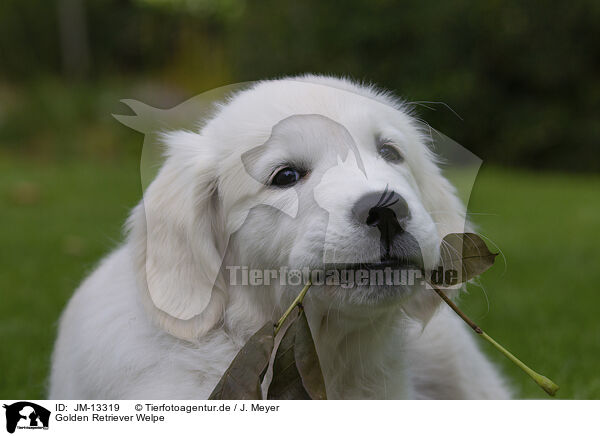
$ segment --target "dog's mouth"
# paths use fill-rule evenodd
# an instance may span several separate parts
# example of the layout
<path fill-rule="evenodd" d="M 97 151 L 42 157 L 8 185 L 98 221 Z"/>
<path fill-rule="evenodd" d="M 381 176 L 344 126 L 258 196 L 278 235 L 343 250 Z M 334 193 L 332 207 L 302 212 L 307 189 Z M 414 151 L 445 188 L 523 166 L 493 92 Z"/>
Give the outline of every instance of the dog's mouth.
<path fill-rule="evenodd" d="M 408 257 L 383 257 L 380 261 L 376 262 L 355 263 L 337 264 L 331 265 L 335 269 L 340 270 L 357 271 L 361 270 L 368 271 L 372 271 L 389 269 L 394 270 L 415 270 L 423 272 L 424 268 L 423 261 L 421 256 L 412 256 Z"/>
<path fill-rule="evenodd" d="M 329 285 L 335 288 L 342 288 L 342 295 L 348 298 L 349 303 L 361 305 L 386 304 L 405 297 L 407 291 L 422 287 L 422 280 L 425 275 L 421 256 L 409 257 L 384 257 L 375 262 L 366 262 L 334 264 L 328 264 L 325 268 L 327 277 L 317 280 L 311 276 L 312 283 Z"/>

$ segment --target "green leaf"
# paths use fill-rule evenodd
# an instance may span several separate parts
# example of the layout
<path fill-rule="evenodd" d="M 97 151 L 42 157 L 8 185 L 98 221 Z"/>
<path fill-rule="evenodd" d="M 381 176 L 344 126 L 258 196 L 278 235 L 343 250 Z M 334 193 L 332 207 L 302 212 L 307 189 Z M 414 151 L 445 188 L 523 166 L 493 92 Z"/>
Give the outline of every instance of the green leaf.
<path fill-rule="evenodd" d="M 262 399 L 261 390 L 261 383 L 268 365 L 274 345 L 273 331 L 273 322 L 268 322 L 259 330 L 253 335 L 235 357 L 232 362 L 211 394 L 209 399 L 214 400 L 258 400 Z"/>
<path fill-rule="evenodd" d="M 327 399 L 324 381 L 318 357 L 310 329 L 304 312 L 301 308 L 294 319 L 289 323 L 276 353 L 273 366 L 273 377 L 268 392 L 268 399 L 285 400 L 297 399 L 306 400 L 312 399 L 314 400 Z"/>
<path fill-rule="evenodd" d="M 441 244 L 441 265 L 444 271 L 454 270 L 458 272 L 457 283 L 462 283 L 482 274 L 493 265 L 497 254 L 490 252 L 483 239 L 473 233 L 451 233 L 444 237 Z"/>

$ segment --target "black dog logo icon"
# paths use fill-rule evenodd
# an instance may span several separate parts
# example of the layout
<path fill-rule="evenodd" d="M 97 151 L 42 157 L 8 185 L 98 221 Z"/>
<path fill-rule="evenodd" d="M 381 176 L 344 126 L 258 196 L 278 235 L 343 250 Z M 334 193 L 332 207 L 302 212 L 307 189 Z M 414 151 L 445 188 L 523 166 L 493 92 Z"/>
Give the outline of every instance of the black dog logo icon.
<path fill-rule="evenodd" d="M 22 401 L 7 405 L 2 405 L 6 410 L 6 428 L 9 433 L 14 433 L 16 427 L 28 429 L 47 429 L 49 425 L 49 421 L 51 412 L 43 407 L 31 402 Z"/>

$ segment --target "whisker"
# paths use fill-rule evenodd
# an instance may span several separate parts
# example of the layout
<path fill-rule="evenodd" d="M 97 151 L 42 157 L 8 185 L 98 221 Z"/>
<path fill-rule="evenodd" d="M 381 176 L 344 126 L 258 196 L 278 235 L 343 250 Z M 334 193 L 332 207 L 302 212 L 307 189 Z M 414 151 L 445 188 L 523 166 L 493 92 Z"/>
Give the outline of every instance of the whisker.
<path fill-rule="evenodd" d="M 384 203 L 384 200 L 383 200 L 387 194 L 388 190 L 388 186 L 387 184 L 378 202 L 375 207 L 379 207 L 380 205 Z"/>
<path fill-rule="evenodd" d="M 475 232 L 475 234 L 476 234 L 484 239 L 493 245 L 495 249 L 497 249 L 501 256 L 503 260 L 504 265 L 504 269 L 500 277 L 503 277 L 507 270 L 507 264 L 506 257 L 503 252 L 501 248 L 490 238 L 480 232 Z"/>
<path fill-rule="evenodd" d="M 386 204 L 382 207 L 388 207 L 392 206 L 398 202 L 399 200 L 400 199 L 395 199 L 392 203 Z"/>
<path fill-rule="evenodd" d="M 392 199 L 395 194 L 394 190 L 390 191 L 388 195 L 384 201 L 383 204 L 387 203 L 390 199 Z M 387 184 L 386 186 L 386 191 L 387 189 Z"/>
<path fill-rule="evenodd" d="M 425 107 L 434 111 L 436 111 L 436 109 L 428 107 L 424 104 L 438 104 L 443 106 L 446 108 L 462 121 L 464 121 L 462 117 L 447 104 L 445 102 L 433 101 L 413 101 L 415 102 L 410 102 L 407 104 L 412 104 L 417 105 L 423 107 Z"/>
<path fill-rule="evenodd" d="M 471 283 L 469 283 L 478 288 L 482 291 L 485 298 L 487 307 L 486 312 L 486 313 L 478 319 L 483 319 L 489 314 L 490 310 L 490 302 L 487 291 L 486 291 L 485 287 L 481 282 L 480 280 L 475 280 Z"/>

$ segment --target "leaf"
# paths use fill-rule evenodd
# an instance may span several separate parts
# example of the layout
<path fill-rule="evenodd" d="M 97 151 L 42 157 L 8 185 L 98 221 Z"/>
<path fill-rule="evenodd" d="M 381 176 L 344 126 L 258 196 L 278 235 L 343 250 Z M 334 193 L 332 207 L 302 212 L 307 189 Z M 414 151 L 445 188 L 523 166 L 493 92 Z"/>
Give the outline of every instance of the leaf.
<path fill-rule="evenodd" d="M 461 273 L 456 278 L 458 283 L 462 283 L 482 274 L 494 264 L 497 253 L 491 253 L 482 238 L 473 233 L 451 233 L 444 237 L 441 244 L 441 266 L 444 272 L 454 270 Z M 443 283 L 448 285 L 447 280 Z"/>
<path fill-rule="evenodd" d="M 301 377 L 303 385 L 312 400 L 326 400 L 327 398 L 324 380 L 319 360 L 305 312 L 302 309 L 300 315 L 296 323 L 295 354 L 296 364 Z"/>
<path fill-rule="evenodd" d="M 253 335 L 235 357 L 217 385 L 214 389 L 209 398 L 211 400 L 258 400 L 262 399 L 261 390 L 261 383 L 270 359 L 274 344 L 273 331 L 273 322 L 268 322 L 259 330 Z"/>
<path fill-rule="evenodd" d="M 268 391 L 268 399 L 283 400 L 302 399 L 307 401 L 310 397 L 302 385 L 301 378 L 296 365 L 295 356 L 296 323 L 300 316 L 298 312 L 288 325 L 283 337 L 277 349 L 273 365 L 273 376 Z"/>
<path fill-rule="evenodd" d="M 281 400 L 290 400 L 294 399 L 307 400 L 311 399 L 316 400 L 326 399 L 326 391 L 318 357 L 304 310 L 300 309 L 296 317 L 289 325 L 276 352 L 273 368 L 273 377 L 268 392 L 268 399 Z"/>

